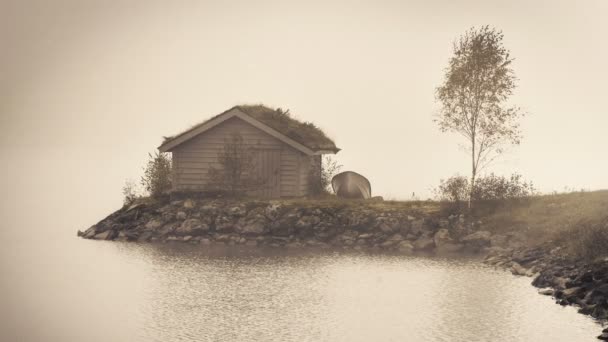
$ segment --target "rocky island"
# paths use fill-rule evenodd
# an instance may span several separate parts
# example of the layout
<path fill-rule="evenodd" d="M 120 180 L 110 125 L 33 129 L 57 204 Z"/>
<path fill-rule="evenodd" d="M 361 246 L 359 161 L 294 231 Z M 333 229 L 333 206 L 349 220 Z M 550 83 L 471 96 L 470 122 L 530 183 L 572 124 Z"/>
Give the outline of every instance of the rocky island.
<path fill-rule="evenodd" d="M 330 248 L 390 250 L 404 253 L 423 252 L 488 252 L 494 249 L 519 246 L 524 242 L 521 234 L 494 235 L 484 230 L 472 230 L 464 215 L 442 215 L 438 206 L 422 202 L 409 204 L 367 201 L 231 201 L 184 199 L 163 204 L 157 203 L 137 203 L 117 211 L 78 235 L 88 239 L 151 242 L 181 242 L 205 245 L 209 244 L 284 247 L 299 247 L 310 246 Z"/>
<path fill-rule="evenodd" d="M 363 200 L 241 200 L 185 198 L 177 200 L 158 201 L 143 199 L 120 209 L 78 235 L 86 239 L 162 243 L 184 243 L 200 245 L 202 249 L 212 245 L 241 246 L 246 248 L 327 248 L 379 251 L 400 254 L 438 254 L 475 253 L 485 257 L 484 262 L 511 271 L 514 275 L 533 277 L 532 285 L 540 288 L 540 294 L 553 296 L 559 305 L 573 305 L 579 307 L 579 312 L 602 320 L 608 318 L 608 258 L 590 259 L 576 256 L 567 247 L 547 238 L 538 240 L 533 231 L 522 229 L 522 222 L 498 222 L 496 218 L 504 214 L 503 210 L 493 211 L 482 218 L 445 210 L 439 202 L 423 201 L 408 202 Z M 546 199 L 537 200 L 532 204 L 528 203 L 517 209 L 509 208 L 509 217 L 518 217 L 518 210 L 536 211 L 561 210 L 562 215 L 565 202 L 573 200 L 571 195 L 547 203 Z M 608 218 L 599 223 L 608 231 Z M 608 332 L 604 331 L 600 338 L 608 339 Z"/>

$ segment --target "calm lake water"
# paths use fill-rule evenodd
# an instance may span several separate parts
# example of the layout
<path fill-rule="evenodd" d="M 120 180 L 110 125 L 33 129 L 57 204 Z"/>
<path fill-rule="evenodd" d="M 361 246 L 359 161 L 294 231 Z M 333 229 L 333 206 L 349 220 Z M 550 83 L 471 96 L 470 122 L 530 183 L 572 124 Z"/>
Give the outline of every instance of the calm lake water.
<path fill-rule="evenodd" d="M 207 248 L 182 244 L 160 245 L 90 241 L 70 236 L 60 236 L 50 240 L 16 238 L 2 252 L 0 341 L 514 341 L 593 341 L 602 329 L 592 319 L 576 313 L 575 309 L 554 304 L 550 298 L 538 295 L 529 278 L 519 278 L 483 265 L 476 259 L 465 258 L 413 257 L 351 252 Z"/>
<path fill-rule="evenodd" d="M 0 210 L 0 341 L 38 342 L 129 341 L 416 341 L 594 341 L 602 328 L 590 318 L 579 314 L 575 308 L 557 306 L 551 298 L 538 295 L 529 278 L 522 278 L 482 265 L 478 259 L 449 259 L 434 257 L 410 257 L 348 252 L 272 250 L 205 249 L 201 246 L 137 244 L 83 240 L 76 237 L 76 230 L 87 228 L 120 206 L 119 184 L 124 180 L 124 170 L 107 166 L 108 157 L 98 156 L 87 149 L 82 152 L 51 149 L 32 158 L 30 153 L 7 154 L 0 186 L 5 193 Z"/>

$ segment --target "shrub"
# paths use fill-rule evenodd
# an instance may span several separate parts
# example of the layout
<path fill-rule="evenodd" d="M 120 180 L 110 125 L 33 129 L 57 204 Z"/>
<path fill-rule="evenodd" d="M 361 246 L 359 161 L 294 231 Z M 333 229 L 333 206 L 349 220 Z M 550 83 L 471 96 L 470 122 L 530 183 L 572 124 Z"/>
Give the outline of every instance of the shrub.
<path fill-rule="evenodd" d="M 331 181 L 334 175 L 339 172 L 342 167 L 343 166 L 338 164 L 336 160 L 330 156 L 325 156 L 316 162 L 317 164 L 312 166 L 309 175 L 309 193 L 314 196 L 325 195 L 331 193 Z M 318 164 L 320 161 L 321 165 Z"/>
<path fill-rule="evenodd" d="M 124 196 L 123 203 L 126 207 L 134 203 L 137 199 L 142 197 L 141 192 L 138 186 L 133 180 L 129 179 L 127 179 L 123 187 L 122 192 Z"/>
<path fill-rule="evenodd" d="M 468 196 L 469 188 L 469 182 L 467 177 L 457 175 L 449 178 L 445 180 L 441 179 L 438 187 L 434 190 L 435 196 L 438 200 L 443 201 L 458 203 L 462 202 L 467 200 Z"/>
<path fill-rule="evenodd" d="M 218 155 L 217 161 L 219 168 L 211 166 L 208 172 L 210 180 L 210 186 L 219 194 L 226 194 L 234 197 L 241 195 L 249 191 L 261 189 L 267 181 L 256 175 L 256 158 L 257 154 L 255 149 L 245 145 L 243 138 L 239 133 L 233 133 L 230 138 L 226 138 L 223 149 Z"/>
<path fill-rule="evenodd" d="M 170 190 L 172 186 L 171 175 L 172 163 L 170 158 L 167 154 L 155 152 L 155 154 L 149 154 L 149 159 L 145 168 L 144 169 L 144 175 L 141 179 L 141 184 L 151 197 L 157 199 Z"/>
<path fill-rule="evenodd" d="M 523 181 L 523 177 L 519 174 L 513 174 L 508 178 L 504 176 L 498 176 L 492 173 L 488 175 L 479 177 L 478 178 L 472 191 L 472 201 L 505 200 L 529 197 L 537 193 L 532 183 Z M 436 196 L 439 200 L 451 202 L 459 203 L 468 199 L 470 188 L 469 178 L 457 175 L 441 181 L 439 186 L 434 191 Z"/>

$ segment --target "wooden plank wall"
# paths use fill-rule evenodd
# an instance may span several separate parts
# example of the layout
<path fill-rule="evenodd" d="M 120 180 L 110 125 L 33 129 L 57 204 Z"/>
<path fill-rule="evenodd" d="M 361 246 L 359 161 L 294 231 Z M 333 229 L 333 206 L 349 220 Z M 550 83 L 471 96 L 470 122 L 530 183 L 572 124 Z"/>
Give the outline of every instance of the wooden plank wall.
<path fill-rule="evenodd" d="M 280 157 L 280 177 L 277 183 L 278 189 L 271 189 L 266 196 L 296 197 L 305 195 L 310 158 L 286 144 L 238 118 L 232 118 L 177 147 L 173 151 L 173 176 L 174 182 L 173 189 L 177 191 L 188 191 L 205 190 L 208 180 L 208 171 L 211 165 L 218 167 L 217 156 L 223 149 L 225 139 L 230 137 L 234 132 L 238 132 L 243 138 L 245 145 L 262 150 L 275 150 Z"/>
<path fill-rule="evenodd" d="M 320 174 L 321 160 L 321 155 L 317 155 L 311 156 L 301 155 L 300 178 L 300 183 L 299 192 L 304 196 L 309 194 L 309 178 L 311 173 L 315 168 L 315 175 Z"/>

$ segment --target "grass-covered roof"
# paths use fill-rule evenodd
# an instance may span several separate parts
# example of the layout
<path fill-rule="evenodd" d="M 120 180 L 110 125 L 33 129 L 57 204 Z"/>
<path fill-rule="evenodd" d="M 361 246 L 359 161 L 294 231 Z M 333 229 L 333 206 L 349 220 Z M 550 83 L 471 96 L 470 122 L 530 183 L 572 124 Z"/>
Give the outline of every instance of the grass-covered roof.
<path fill-rule="evenodd" d="M 190 131 L 191 131 L 213 119 L 226 113 L 235 108 L 288 137 L 314 151 L 326 150 L 335 152 L 339 151 L 335 144 L 321 129 L 311 122 L 300 121 L 292 116 L 289 110 L 275 109 L 260 104 L 258 105 L 238 105 L 222 113 L 208 119 L 201 123 L 194 126 L 186 131 L 175 136 L 165 138 L 164 144 Z"/>

